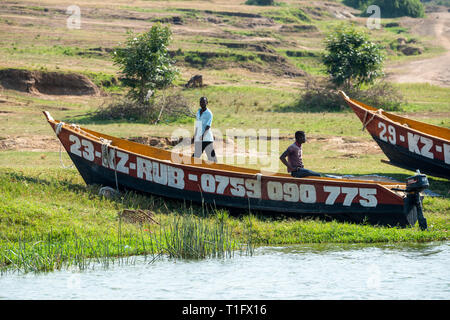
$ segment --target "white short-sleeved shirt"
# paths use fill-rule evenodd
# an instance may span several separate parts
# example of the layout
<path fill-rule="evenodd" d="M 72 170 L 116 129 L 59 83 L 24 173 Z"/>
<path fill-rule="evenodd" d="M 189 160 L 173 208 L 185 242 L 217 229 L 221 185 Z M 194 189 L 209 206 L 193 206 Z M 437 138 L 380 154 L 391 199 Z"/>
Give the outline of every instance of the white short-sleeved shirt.
<path fill-rule="evenodd" d="M 211 111 L 207 108 L 200 116 L 201 107 L 197 112 L 196 119 L 197 137 L 195 138 L 201 140 L 201 137 L 205 131 L 205 130 L 207 126 L 211 127 L 212 123 L 213 115 Z M 212 131 L 210 128 L 205 134 L 202 141 L 207 142 L 212 142 L 214 141 Z"/>

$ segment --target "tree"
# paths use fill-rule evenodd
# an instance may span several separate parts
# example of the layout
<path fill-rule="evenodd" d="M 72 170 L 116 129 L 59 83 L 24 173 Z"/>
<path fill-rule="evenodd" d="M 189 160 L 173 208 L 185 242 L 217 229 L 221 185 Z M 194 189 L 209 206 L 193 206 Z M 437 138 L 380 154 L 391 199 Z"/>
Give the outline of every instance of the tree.
<path fill-rule="evenodd" d="M 382 75 L 382 63 L 384 59 L 382 52 L 382 47 L 370 41 L 367 34 L 362 31 L 358 31 L 353 27 L 341 27 L 335 32 L 330 34 L 325 40 L 326 50 L 323 61 L 331 78 L 332 82 L 339 86 L 344 85 L 350 87 L 355 85 L 359 87 L 363 84 L 369 84 Z"/>
<path fill-rule="evenodd" d="M 420 0 L 344 0 L 343 3 L 347 5 L 361 10 L 363 15 L 367 15 L 367 8 L 372 5 L 377 5 L 380 9 L 382 18 L 391 18 L 404 16 L 417 17 L 424 17 L 424 9 L 423 5 Z"/>
<path fill-rule="evenodd" d="M 275 1 L 273 0 L 247 0 L 245 3 L 245 4 L 250 5 L 267 6 L 271 6 L 275 5 Z"/>
<path fill-rule="evenodd" d="M 420 0 L 374 0 L 369 4 L 379 6 L 381 11 L 381 16 L 384 18 L 392 18 L 404 16 L 408 16 L 416 18 L 424 16 L 424 8 Z"/>
<path fill-rule="evenodd" d="M 115 64 L 119 66 L 122 75 L 120 78 L 122 84 L 130 88 L 128 95 L 135 101 L 141 104 L 148 104 L 148 92 L 155 93 L 156 90 L 163 89 L 170 85 L 174 80 L 179 71 L 173 65 L 174 61 L 170 57 L 168 51 L 168 47 L 172 34 L 170 28 L 157 23 L 147 32 L 137 35 L 130 33 L 124 48 L 115 48 L 113 55 L 113 60 Z"/>

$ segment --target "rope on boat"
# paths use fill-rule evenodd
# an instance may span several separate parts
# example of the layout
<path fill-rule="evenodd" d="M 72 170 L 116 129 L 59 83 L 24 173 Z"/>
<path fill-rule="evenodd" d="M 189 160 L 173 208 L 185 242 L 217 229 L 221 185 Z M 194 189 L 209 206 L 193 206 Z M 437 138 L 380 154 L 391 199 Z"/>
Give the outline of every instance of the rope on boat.
<path fill-rule="evenodd" d="M 73 167 L 74 166 L 73 162 L 71 165 L 67 166 L 64 165 L 62 158 L 62 144 L 60 144 L 59 149 L 59 154 L 60 164 L 63 169 L 69 169 Z"/>
<path fill-rule="evenodd" d="M 62 122 L 57 123 L 55 131 L 55 132 L 58 137 L 60 133 L 62 129 L 62 128 L 65 123 L 61 121 Z"/>
<path fill-rule="evenodd" d="M 370 111 L 366 111 L 364 116 L 363 123 L 362 131 L 364 131 L 368 125 L 374 118 L 377 115 L 382 116 L 383 109 L 378 109 L 376 112 L 372 113 L 372 117 L 366 122 L 367 116 L 369 112 Z"/>
<path fill-rule="evenodd" d="M 59 154 L 60 164 L 63 169 L 69 169 L 73 167 L 74 166 L 73 162 L 71 165 L 67 166 L 64 165 L 62 158 L 62 144 L 60 144 L 59 147 Z M 61 133 L 62 128 L 65 123 L 61 121 L 62 122 L 57 123 L 55 130 L 56 135 L 59 137 L 60 131 Z"/>
<path fill-rule="evenodd" d="M 104 167 L 108 166 L 110 158 L 110 155 L 108 151 L 108 147 L 111 146 L 111 140 L 100 138 L 101 145 L 102 159 L 102 163 Z"/>
<path fill-rule="evenodd" d="M 115 157 L 116 153 L 114 148 L 111 145 L 112 141 L 100 137 L 102 156 L 102 162 L 103 166 L 107 167 L 111 167 L 110 165 L 112 162 L 115 176 L 115 178 L 116 189 L 119 193 L 118 181 L 116 164 Z"/>

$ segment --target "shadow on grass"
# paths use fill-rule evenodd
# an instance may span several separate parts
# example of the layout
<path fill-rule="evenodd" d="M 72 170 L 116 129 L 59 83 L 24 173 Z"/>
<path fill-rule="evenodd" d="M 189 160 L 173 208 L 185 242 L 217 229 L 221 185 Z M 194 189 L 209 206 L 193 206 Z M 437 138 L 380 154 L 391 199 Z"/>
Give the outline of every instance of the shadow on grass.
<path fill-rule="evenodd" d="M 97 117 L 95 113 L 86 113 L 86 114 L 67 117 L 60 120 L 66 123 L 74 123 L 82 125 L 87 125 L 91 124 L 96 125 L 123 124 L 150 124 L 149 121 L 142 119 L 102 119 Z"/>
<path fill-rule="evenodd" d="M 290 113 L 294 112 L 301 113 L 314 113 L 312 114 L 321 113 L 350 113 L 351 111 L 350 109 L 346 108 L 342 105 L 334 106 L 327 106 L 319 105 L 315 107 L 311 107 L 305 104 L 300 100 L 293 103 L 287 104 L 277 104 L 271 109 L 273 112 L 286 113 Z"/>
<path fill-rule="evenodd" d="M 81 125 L 99 125 L 122 124 L 140 124 L 153 125 L 155 124 L 155 120 L 142 119 L 138 118 L 134 118 L 126 119 L 128 118 L 114 119 L 103 119 L 99 117 L 94 113 L 87 113 L 85 114 L 67 117 L 60 120 L 66 123 L 73 123 Z M 194 123 L 194 118 L 189 117 L 185 116 L 179 117 L 169 117 L 158 122 L 160 124 L 185 124 Z"/>
<path fill-rule="evenodd" d="M 26 182 L 31 184 L 42 185 L 49 187 L 53 185 L 58 185 L 67 189 L 72 190 L 77 192 L 81 192 L 86 191 L 86 187 L 80 184 L 75 183 L 65 180 L 58 180 L 55 182 L 37 177 L 29 176 L 23 174 L 19 172 L 6 172 L 2 174 L 10 177 L 12 181 L 19 181 Z"/>

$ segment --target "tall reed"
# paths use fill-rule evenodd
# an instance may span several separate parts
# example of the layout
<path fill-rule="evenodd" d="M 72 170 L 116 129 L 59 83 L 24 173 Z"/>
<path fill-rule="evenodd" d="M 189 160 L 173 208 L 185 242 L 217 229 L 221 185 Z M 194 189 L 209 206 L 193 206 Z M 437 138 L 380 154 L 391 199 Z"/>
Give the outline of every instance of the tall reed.
<path fill-rule="evenodd" d="M 117 233 L 113 236 L 107 234 L 103 235 L 82 236 L 73 230 L 62 235 L 51 231 L 46 235 L 27 234 L 23 233 L 13 242 L 6 239 L 0 239 L 0 272 L 16 271 L 25 272 L 46 272 L 73 267 L 83 270 L 90 268 L 100 267 L 107 268 L 111 265 L 118 264 L 134 264 L 138 255 L 152 256 L 151 263 L 164 256 L 171 258 L 180 259 L 231 258 L 238 249 L 242 255 L 246 247 L 245 254 L 252 254 L 252 242 L 250 237 L 245 244 L 237 243 L 230 227 L 222 216 L 216 214 L 209 218 L 203 218 L 190 214 L 172 214 L 164 224 L 150 232 L 144 232 L 142 228 L 124 228 L 122 220 L 118 222 Z"/>
<path fill-rule="evenodd" d="M 193 215 L 185 214 L 183 215 L 173 215 L 171 221 L 165 226 L 161 226 L 159 234 L 154 236 L 154 240 L 157 245 L 158 250 L 167 254 L 171 258 L 194 259 L 201 259 L 214 257 L 221 258 L 233 257 L 233 250 L 239 247 L 235 240 L 233 239 L 231 229 L 223 220 L 215 218 L 213 220 L 209 219 L 200 218 Z"/>

